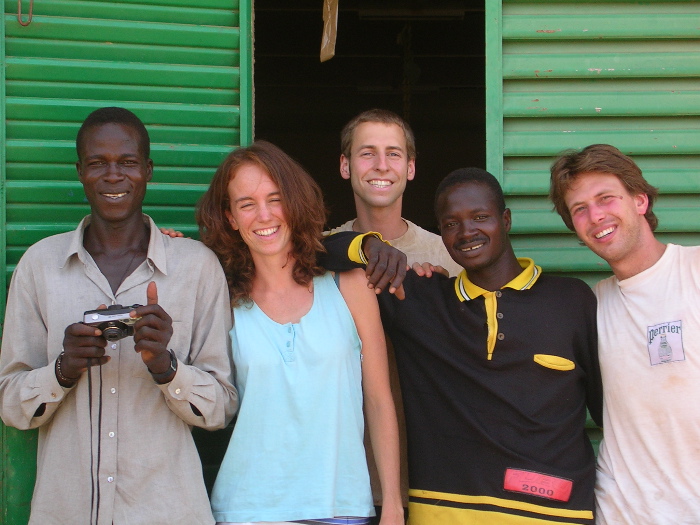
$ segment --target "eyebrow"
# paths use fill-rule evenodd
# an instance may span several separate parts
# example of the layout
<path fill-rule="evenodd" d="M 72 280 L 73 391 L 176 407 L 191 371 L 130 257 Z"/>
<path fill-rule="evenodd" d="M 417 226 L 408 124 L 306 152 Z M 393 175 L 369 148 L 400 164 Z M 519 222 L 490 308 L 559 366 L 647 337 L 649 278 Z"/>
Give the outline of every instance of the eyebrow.
<path fill-rule="evenodd" d="M 234 203 L 237 203 L 246 200 L 253 200 L 253 197 L 249 196 L 244 196 L 235 200 Z M 265 196 L 267 197 L 274 196 L 276 195 L 281 196 L 281 192 L 277 191 L 273 192 L 270 192 L 270 193 Z"/>

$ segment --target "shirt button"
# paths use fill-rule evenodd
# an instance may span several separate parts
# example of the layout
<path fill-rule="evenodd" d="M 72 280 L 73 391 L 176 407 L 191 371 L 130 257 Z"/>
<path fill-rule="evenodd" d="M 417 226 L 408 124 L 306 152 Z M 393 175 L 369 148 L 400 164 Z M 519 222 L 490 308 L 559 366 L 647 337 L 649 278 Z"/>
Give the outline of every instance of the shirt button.
<path fill-rule="evenodd" d="M 112 344 L 111 347 L 112 349 L 116 349 L 117 347 L 117 345 L 116 344 Z"/>
<path fill-rule="evenodd" d="M 114 432 L 109 432 L 109 434 L 108 434 L 110 438 L 112 438 L 116 435 L 115 434 Z"/>
<path fill-rule="evenodd" d="M 500 312 L 499 311 L 496 315 L 496 316 L 498 319 L 502 319 L 503 318 L 503 314 Z"/>
<path fill-rule="evenodd" d="M 51 392 L 51 394 L 50 394 L 52 398 L 56 398 L 57 396 L 55 392 Z"/>
<path fill-rule="evenodd" d="M 502 296 L 502 292 L 500 291 L 496 291 L 495 294 L 496 297 L 499 298 Z"/>
<path fill-rule="evenodd" d="M 497 337 L 499 341 L 500 340 L 503 340 L 505 336 L 504 335 L 503 333 L 498 333 Z"/>
<path fill-rule="evenodd" d="M 181 389 L 180 388 L 176 388 L 175 390 L 175 394 L 179 395 L 181 393 Z"/>
<path fill-rule="evenodd" d="M 116 392 L 116 388 L 111 388 L 110 391 L 113 394 L 117 393 Z"/>
<path fill-rule="evenodd" d="M 291 346 L 291 342 L 288 341 L 286 344 L 287 347 L 290 347 Z"/>
<path fill-rule="evenodd" d="M 110 477 L 107 477 L 107 481 L 110 483 L 111 483 L 115 480 L 114 479 L 112 476 L 108 476 Z"/>

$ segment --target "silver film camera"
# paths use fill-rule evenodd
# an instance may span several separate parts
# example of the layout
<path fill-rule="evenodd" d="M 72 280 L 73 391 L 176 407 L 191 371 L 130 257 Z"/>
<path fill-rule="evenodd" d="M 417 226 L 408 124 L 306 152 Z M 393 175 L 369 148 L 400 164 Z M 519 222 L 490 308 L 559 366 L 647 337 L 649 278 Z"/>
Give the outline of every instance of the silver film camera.
<path fill-rule="evenodd" d="M 130 306 L 115 305 L 109 306 L 105 309 L 92 310 L 84 312 L 84 324 L 95 327 L 102 331 L 102 335 L 109 341 L 116 341 L 129 336 L 133 336 L 134 332 L 133 324 L 141 318 L 131 318 L 129 314 L 133 310 L 141 305 L 135 304 Z"/>

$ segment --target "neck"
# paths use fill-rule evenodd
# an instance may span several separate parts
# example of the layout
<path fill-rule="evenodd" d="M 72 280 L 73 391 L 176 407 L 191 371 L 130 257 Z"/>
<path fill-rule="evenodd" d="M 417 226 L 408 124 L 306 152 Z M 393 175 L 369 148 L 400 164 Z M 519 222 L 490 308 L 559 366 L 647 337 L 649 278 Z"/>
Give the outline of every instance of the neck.
<path fill-rule="evenodd" d="M 277 254 L 273 256 L 262 256 L 258 254 L 253 254 L 253 258 L 255 269 L 255 275 L 253 279 L 253 290 L 280 289 L 296 285 L 299 286 L 293 278 L 293 270 L 295 262 L 291 255 L 283 254 Z"/>
<path fill-rule="evenodd" d="M 664 255 L 667 246 L 659 241 L 652 235 L 651 239 L 638 247 L 633 254 L 619 261 L 608 261 L 615 276 L 620 281 L 634 276 L 646 270 L 654 265 Z"/>
<path fill-rule="evenodd" d="M 497 261 L 487 267 L 474 271 L 467 270 L 468 277 L 470 281 L 484 290 L 495 291 L 500 289 L 519 275 L 523 270 L 511 248 Z"/>
<path fill-rule="evenodd" d="M 399 200 L 391 206 L 378 208 L 379 207 L 369 207 L 360 202 L 356 199 L 357 218 L 353 225 L 353 230 L 362 233 L 372 231 L 380 233 L 384 239 L 390 241 L 398 238 L 406 233 L 408 226 L 401 216 L 401 201 Z"/>
<path fill-rule="evenodd" d="M 84 248 L 92 255 L 99 254 L 119 254 L 130 251 L 147 251 L 150 235 L 150 230 L 141 215 L 127 221 L 116 223 L 106 222 L 93 215 L 91 221 L 84 234 L 83 242 Z"/>

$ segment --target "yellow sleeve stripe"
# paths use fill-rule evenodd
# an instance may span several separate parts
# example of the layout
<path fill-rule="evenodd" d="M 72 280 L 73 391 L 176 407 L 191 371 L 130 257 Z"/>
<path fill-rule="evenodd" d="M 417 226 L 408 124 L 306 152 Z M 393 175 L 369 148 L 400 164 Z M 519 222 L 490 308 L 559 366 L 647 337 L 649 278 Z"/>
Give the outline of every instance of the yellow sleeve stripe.
<path fill-rule="evenodd" d="M 350 243 L 348 250 L 348 258 L 353 262 L 366 265 L 368 261 L 362 249 L 363 240 L 368 236 L 373 236 L 388 244 L 390 244 L 383 239 L 380 233 L 376 232 L 369 232 L 356 236 Z"/>

